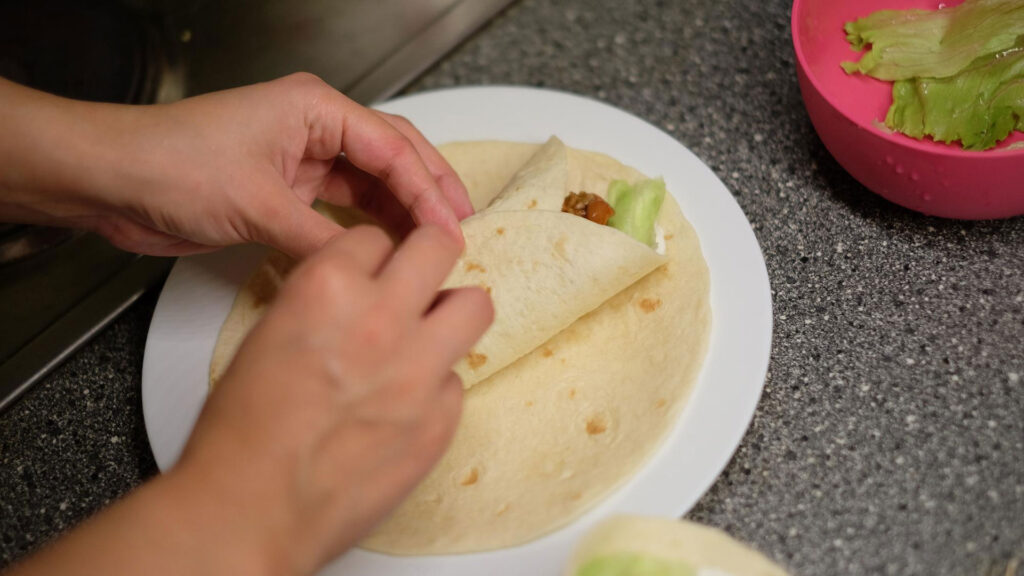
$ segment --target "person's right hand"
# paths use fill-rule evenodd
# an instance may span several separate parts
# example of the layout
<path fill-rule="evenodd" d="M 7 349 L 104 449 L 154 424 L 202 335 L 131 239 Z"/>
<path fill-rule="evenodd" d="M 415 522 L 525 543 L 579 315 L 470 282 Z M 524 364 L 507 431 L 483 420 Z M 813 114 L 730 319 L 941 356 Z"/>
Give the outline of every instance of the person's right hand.
<path fill-rule="evenodd" d="M 355 543 L 404 498 L 444 452 L 460 414 L 462 386 L 450 367 L 467 353 L 492 321 L 493 312 L 488 295 L 477 287 L 437 292 L 460 253 L 460 246 L 441 228 L 429 225 L 415 229 L 397 250 L 381 230 L 361 226 L 342 233 L 293 271 L 269 311 L 248 337 L 206 405 L 175 471 L 180 490 L 206 503 L 202 509 L 214 519 L 232 518 L 222 536 L 274 553 L 281 573 L 308 574 Z"/>

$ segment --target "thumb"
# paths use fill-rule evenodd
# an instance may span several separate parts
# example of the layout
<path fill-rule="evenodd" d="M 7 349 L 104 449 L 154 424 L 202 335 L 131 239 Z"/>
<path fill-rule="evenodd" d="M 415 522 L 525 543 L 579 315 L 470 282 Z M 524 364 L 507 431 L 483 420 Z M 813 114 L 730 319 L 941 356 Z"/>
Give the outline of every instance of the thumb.
<path fill-rule="evenodd" d="M 342 227 L 316 211 L 310 206 L 301 201 L 289 190 L 284 190 L 280 196 L 282 206 L 274 211 L 274 216 L 255 223 L 256 240 L 279 250 L 298 260 L 302 259 L 321 248 L 328 240 L 343 231 Z"/>

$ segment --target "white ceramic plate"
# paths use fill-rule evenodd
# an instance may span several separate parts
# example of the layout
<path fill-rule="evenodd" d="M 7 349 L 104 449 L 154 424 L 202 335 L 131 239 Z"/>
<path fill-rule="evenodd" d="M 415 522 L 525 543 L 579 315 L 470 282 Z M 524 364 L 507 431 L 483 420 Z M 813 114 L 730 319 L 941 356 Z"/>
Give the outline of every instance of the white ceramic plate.
<path fill-rule="evenodd" d="M 432 142 L 491 139 L 542 142 L 555 133 L 571 147 L 601 151 L 650 175 L 661 175 L 698 233 L 711 275 L 713 324 L 710 348 L 697 386 L 675 429 L 650 462 L 629 482 L 570 526 L 528 544 L 498 551 L 464 555 L 398 558 L 354 549 L 324 571 L 328 574 L 480 576 L 559 574 L 575 542 L 587 528 L 613 512 L 678 517 L 688 511 L 712 484 L 738 445 L 752 417 L 762 389 L 769 358 L 772 324 L 770 289 L 765 264 L 753 231 L 731 194 L 710 169 L 673 138 L 635 116 L 596 101 L 560 92 L 517 87 L 472 87 L 419 94 L 382 104 L 379 109 L 409 117 Z M 179 260 L 168 279 L 153 316 L 145 352 L 142 387 L 145 422 L 156 461 L 164 471 L 176 461 L 204 401 L 210 360 L 215 341 L 236 293 L 265 251 L 255 247 L 241 247 Z"/>

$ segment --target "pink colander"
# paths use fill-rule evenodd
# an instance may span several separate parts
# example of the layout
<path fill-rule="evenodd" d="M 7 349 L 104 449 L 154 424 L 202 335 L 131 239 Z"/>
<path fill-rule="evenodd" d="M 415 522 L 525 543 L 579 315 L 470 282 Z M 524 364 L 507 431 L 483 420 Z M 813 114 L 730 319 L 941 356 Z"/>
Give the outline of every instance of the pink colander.
<path fill-rule="evenodd" d="M 850 174 L 869 189 L 895 203 L 926 214 L 950 218 L 969 219 L 1004 218 L 1024 214 L 1024 135 L 1017 132 L 997 148 L 985 151 L 964 151 L 956 144 L 949 145 L 928 140 L 920 141 L 886 130 L 882 124 L 891 101 L 891 84 L 861 75 L 848 75 L 840 68 L 840 61 L 860 59 L 861 54 L 852 50 L 846 41 L 843 27 L 846 22 L 882 9 L 938 9 L 939 0 L 795 0 L 792 12 L 792 33 L 801 92 L 812 123 L 827 149 Z M 960 3 L 946 0 L 947 6 Z"/>

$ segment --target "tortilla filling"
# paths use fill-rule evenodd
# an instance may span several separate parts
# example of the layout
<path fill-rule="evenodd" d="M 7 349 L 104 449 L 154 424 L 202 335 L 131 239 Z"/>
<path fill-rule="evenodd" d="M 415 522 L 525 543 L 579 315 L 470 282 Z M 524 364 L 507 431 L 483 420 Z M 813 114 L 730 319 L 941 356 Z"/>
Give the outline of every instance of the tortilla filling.
<path fill-rule="evenodd" d="M 640 181 L 634 185 L 621 180 L 614 180 L 609 184 L 607 196 L 608 202 L 598 195 L 585 192 L 571 193 L 563 200 L 562 211 L 582 217 L 598 224 L 611 226 L 656 249 L 659 245 L 656 228 L 656 221 L 666 193 L 664 181 L 659 178 Z"/>
<path fill-rule="evenodd" d="M 606 225 L 610 218 L 615 214 L 615 210 L 603 199 L 599 196 L 595 194 L 584 192 L 572 192 L 564 199 L 561 211 L 579 216 L 587 219 L 600 225 Z"/>

